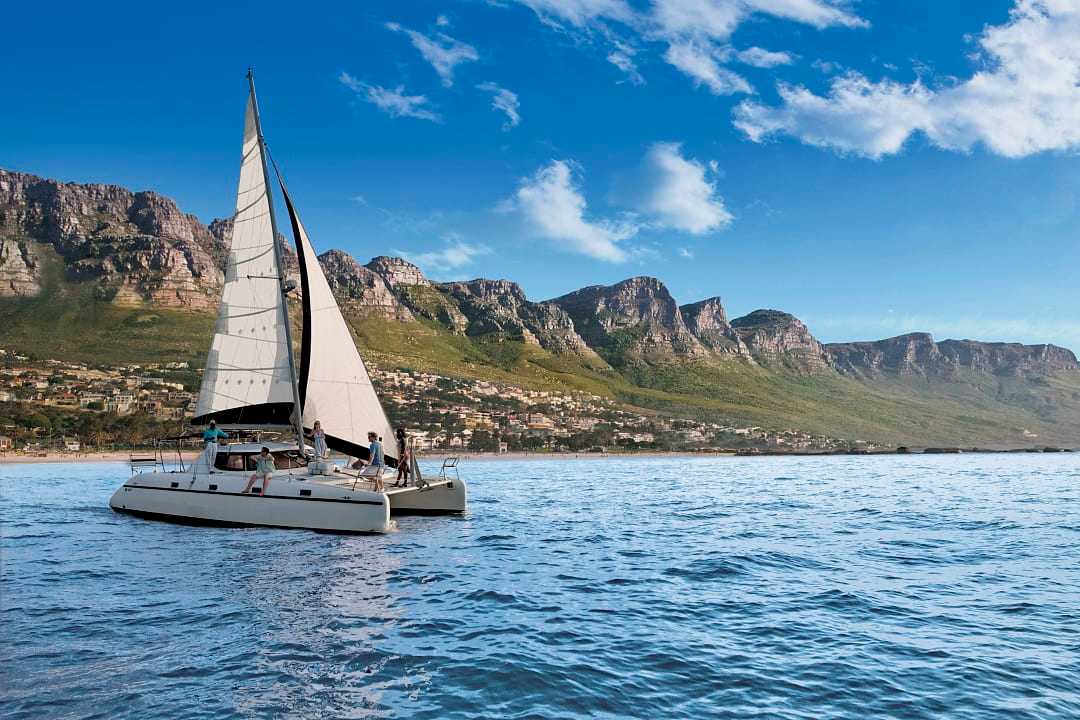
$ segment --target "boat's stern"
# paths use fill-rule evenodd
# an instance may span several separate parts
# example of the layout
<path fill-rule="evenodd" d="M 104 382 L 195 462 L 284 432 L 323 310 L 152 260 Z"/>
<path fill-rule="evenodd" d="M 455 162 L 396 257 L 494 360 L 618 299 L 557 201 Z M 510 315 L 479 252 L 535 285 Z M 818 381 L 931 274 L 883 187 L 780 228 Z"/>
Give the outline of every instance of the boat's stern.
<path fill-rule="evenodd" d="M 466 481 L 458 478 L 434 481 L 421 487 L 411 486 L 403 488 L 395 488 L 391 485 L 386 488 L 386 493 L 389 499 L 391 512 L 395 514 L 446 514 L 463 513 L 468 509 Z"/>

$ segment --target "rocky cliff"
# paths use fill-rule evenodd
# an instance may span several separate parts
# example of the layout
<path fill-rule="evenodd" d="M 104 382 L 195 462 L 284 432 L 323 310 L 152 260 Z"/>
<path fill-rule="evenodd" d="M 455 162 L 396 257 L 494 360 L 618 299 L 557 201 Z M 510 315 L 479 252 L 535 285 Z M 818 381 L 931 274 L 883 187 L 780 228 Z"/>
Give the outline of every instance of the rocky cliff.
<path fill-rule="evenodd" d="M 467 334 L 477 336 L 493 333 L 501 333 L 558 353 L 571 353 L 591 357 L 596 356 L 576 330 L 573 321 L 565 311 L 555 304 L 530 302 L 519 285 L 507 280 L 476 279 L 472 281 L 444 283 L 437 286 L 455 300 L 468 321 Z"/>
<path fill-rule="evenodd" d="M 36 295 L 42 288 L 42 250 L 50 249 L 61 255 L 68 280 L 93 284 L 97 296 L 121 304 L 153 303 L 160 306 L 205 309 L 217 307 L 223 277 L 220 262 L 224 254 L 223 243 L 193 216 L 182 213 L 172 200 L 151 192 L 132 192 L 114 185 L 64 183 L 0 169 L 0 296 Z"/>
<path fill-rule="evenodd" d="M 414 286 L 430 286 L 430 282 L 424 275 L 420 268 L 404 259 L 386 256 L 376 256 L 365 266 L 370 270 L 380 275 L 389 287 L 394 288 Z"/>
<path fill-rule="evenodd" d="M 668 290 L 659 280 L 649 277 L 636 277 L 608 286 L 591 286 L 548 301 L 563 309 L 572 320 L 577 331 L 587 344 L 614 365 L 633 357 L 652 358 L 673 356 L 702 357 L 707 354 L 706 348 L 688 329 L 678 306 Z"/>
<path fill-rule="evenodd" d="M 827 344 L 824 348 L 832 364 L 839 372 L 871 376 L 882 373 L 924 376 L 949 376 L 960 370 L 972 370 L 1002 376 L 1044 375 L 1060 371 L 1080 370 L 1076 357 L 1069 350 L 1051 345 L 1024 345 L 1016 343 L 991 343 L 966 340 L 945 340 L 937 343 L 929 333 L 911 333 L 878 341 Z"/>
<path fill-rule="evenodd" d="M 778 310 L 759 310 L 730 321 L 719 297 L 679 306 L 659 279 L 638 276 L 609 286 L 589 286 L 546 302 L 529 301 L 521 287 L 509 280 L 476 280 L 433 284 L 416 265 L 399 258 L 379 256 L 364 266 L 344 252 L 332 250 L 320 256 L 320 263 L 334 292 L 351 317 L 379 317 L 402 322 L 427 321 L 458 335 L 476 338 L 495 335 L 535 345 L 546 350 L 597 360 L 597 353 L 615 365 L 641 361 L 687 359 L 757 364 L 769 368 L 817 373 L 836 372 L 871 380 L 880 375 L 954 378 L 963 369 L 1007 378 L 1080 371 L 1074 353 L 1056 346 L 932 339 L 927 333 L 913 333 L 879 341 L 821 344 L 798 318 Z M 227 218 L 204 225 L 167 198 L 152 192 L 133 192 L 114 185 L 64 183 L 0 169 L 0 298 L 26 298 L 48 293 L 59 272 L 67 281 L 91 287 L 97 300 L 118 305 L 157 306 L 213 312 L 218 306 L 232 224 Z M 290 243 L 286 243 L 286 272 L 298 272 Z"/>
<path fill-rule="evenodd" d="M 725 310 L 719 297 L 714 297 L 702 301 L 681 306 L 680 310 L 690 332 L 706 347 L 716 352 L 741 358 L 752 361 L 751 353 L 737 332 L 733 329 L 728 321 Z"/>
<path fill-rule="evenodd" d="M 828 371 L 830 364 L 823 346 L 810 332 L 806 325 L 791 314 L 775 310 L 756 310 L 730 322 L 733 331 L 745 345 L 751 355 L 758 363 L 766 366 L 787 368 L 805 372 Z"/>
<path fill-rule="evenodd" d="M 430 321 L 442 326 L 457 334 L 466 334 L 469 321 L 455 302 L 433 285 L 424 275 L 419 267 L 401 258 L 378 256 L 370 261 L 365 267 L 379 276 L 393 292 L 397 300 L 411 311 L 415 317 Z"/>
<path fill-rule="evenodd" d="M 320 265 L 331 289 L 345 310 L 359 311 L 363 315 L 372 315 L 400 321 L 410 321 L 414 319 L 412 314 L 395 296 L 382 277 L 361 265 L 351 256 L 339 250 L 329 250 L 318 257 Z"/>

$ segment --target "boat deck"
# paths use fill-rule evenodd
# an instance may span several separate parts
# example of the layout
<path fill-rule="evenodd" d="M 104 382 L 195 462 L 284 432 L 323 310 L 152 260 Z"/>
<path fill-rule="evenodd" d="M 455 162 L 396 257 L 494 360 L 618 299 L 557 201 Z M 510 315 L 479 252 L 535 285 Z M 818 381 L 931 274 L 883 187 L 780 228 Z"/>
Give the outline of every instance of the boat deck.
<path fill-rule="evenodd" d="M 376 493 L 376 485 L 375 478 L 363 475 L 354 475 L 340 470 L 328 475 L 304 477 L 304 481 L 346 488 L 367 490 Z M 411 484 L 404 487 L 394 487 L 393 481 L 384 478 L 383 483 L 384 488 L 383 492 L 389 497 L 412 494 L 432 488 L 450 485 L 453 481 L 448 478 L 439 478 L 432 481 L 425 481 L 422 486 Z"/>

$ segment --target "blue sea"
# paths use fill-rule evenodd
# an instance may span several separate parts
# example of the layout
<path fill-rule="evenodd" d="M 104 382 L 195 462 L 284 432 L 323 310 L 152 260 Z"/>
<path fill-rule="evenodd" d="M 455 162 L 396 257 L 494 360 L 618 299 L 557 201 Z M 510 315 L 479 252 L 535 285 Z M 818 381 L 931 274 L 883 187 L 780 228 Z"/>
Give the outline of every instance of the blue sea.
<path fill-rule="evenodd" d="M 380 536 L 338 536 L 299 531 L 199 528 L 143 520 L 112 513 L 107 497 L 128 475 L 122 464 L 0 465 L 2 580 L 0 587 L 0 718 L 837 718 L 1080 718 L 1080 454 L 796 458 L 600 458 L 464 461 L 472 508 L 464 517 L 401 517 L 398 531 Z"/>

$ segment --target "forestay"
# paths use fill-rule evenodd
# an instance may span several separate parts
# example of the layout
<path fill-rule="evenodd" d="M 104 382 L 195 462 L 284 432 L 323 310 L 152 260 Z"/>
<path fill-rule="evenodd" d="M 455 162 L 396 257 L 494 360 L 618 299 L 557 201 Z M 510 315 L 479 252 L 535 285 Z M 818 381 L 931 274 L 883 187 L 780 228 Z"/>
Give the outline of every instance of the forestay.
<path fill-rule="evenodd" d="M 288 425 L 293 406 L 292 380 L 288 345 L 283 320 L 286 316 L 273 235 L 268 192 L 263 171 L 263 156 L 256 129 L 254 97 L 249 93 L 245 119 L 241 168 L 231 242 L 220 309 L 200 391 L 194 423 L 200 424 L 215 418 L 219 423 L 268 424 Z"/>
<path fill-rule="evenodd" d="M 330 448 L 359 457 L 367 458 L 367 432 L 373 431 L 384 440 L 385 453 L 390 464 L 395 464 L 397 452 L 392 428 L 376 393 L 367 370 L 323 272 L 283 181 L 281 186 L 297 246 L 303 295 L 303 328 L 299 384 L 305 431 L 310 431 L 315 421 L 320 420 Z"/>

